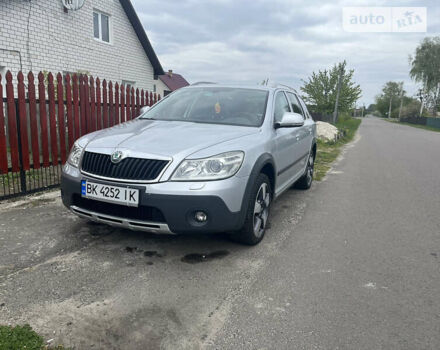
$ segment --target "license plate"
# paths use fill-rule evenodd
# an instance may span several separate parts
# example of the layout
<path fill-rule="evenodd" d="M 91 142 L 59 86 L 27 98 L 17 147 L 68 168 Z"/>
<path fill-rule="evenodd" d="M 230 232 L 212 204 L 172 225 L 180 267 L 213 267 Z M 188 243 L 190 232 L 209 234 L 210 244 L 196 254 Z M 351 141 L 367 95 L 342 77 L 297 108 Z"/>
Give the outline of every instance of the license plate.
<path fill-rule="evenodd" d="M 130 188 L 109 185 L 96 183 L 84 180 L 82 180 L 81 185 L 81 189 L 82 197 L 108 202 L 137 207 L 139 204 L 139 190 Z"/>

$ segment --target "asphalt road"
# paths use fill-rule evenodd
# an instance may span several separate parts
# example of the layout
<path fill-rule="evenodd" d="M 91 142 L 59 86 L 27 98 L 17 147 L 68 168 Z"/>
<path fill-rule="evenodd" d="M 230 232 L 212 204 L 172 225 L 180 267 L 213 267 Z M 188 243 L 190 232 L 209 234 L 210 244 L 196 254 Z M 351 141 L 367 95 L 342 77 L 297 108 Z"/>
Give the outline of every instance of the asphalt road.
<path fill-rule="evenodd" d="M 381 120 L 366 118 L 361 125 L 357 140 L 346 148 L 342 156 L 324 181 L 314 184 L 309 192 L 289 190 L 273 205 L 271 226 L 264 241 L 257 247 L 243 247 L 230 242 L 223 235 L 207 236 L 161 237 L 89 224 L 73 216 L 63 208 L 56 193 L 36 200 L 0 206 L 0 324 L 29 323 L 47 338 L 80 349 L 440 349 L 440 133 L 389 123 Z"/>

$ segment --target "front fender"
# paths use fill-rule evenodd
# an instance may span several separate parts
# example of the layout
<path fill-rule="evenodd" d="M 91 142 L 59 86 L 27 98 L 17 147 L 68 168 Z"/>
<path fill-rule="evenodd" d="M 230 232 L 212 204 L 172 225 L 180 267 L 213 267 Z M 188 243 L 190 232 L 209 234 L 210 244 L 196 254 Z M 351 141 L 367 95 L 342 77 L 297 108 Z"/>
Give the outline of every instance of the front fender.
<path fill-rule="evenodd" d="M 276 191 L 275 190 L 276 180 L 276 165 L 274 159 L 272 155 L 268 153 L 263 153 L 265 154 L 260 155 L 256 161 L 252 169 L 247 183 L 242 202 L 241 207 L 241 214 L 242 212 L 241 218 L 242 222 L 241 223 L 241 227 L 244 223 L 248 209 L 252 188 L 253 184 L 255 183 L 256 179 L 261 172 L 264 167 L 269 164 L 273 170 L 272 179 L 272 192 Z"/>

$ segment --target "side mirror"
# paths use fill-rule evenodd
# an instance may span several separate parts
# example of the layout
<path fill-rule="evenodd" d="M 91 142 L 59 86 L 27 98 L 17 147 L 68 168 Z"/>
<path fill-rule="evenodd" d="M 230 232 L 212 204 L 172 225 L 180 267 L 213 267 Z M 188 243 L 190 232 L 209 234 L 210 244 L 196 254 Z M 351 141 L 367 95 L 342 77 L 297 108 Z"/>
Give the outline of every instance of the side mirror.
<path fill-rule="evenodd" d="M 285 112 L 280 122 L 275 123 L 275 129 L 281 128 L 296 127 L 300 127 L 304 125 L 304 118 L 301 114 L 297 113 Z"/>
<path fill-rule="evenodd" d="M 141 108 L 140 111 L 140 115 L 141 115 L 146 112 L 152 107 L 149 106 L 145 106 Z"/>

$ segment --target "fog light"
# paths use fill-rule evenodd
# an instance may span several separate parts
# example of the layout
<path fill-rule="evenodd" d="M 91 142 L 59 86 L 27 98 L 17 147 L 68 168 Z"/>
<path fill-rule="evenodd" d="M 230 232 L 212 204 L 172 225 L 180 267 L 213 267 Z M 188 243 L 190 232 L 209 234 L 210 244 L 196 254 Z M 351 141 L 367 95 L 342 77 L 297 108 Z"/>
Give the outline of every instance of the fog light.
<path fill-rule="evenodd" d="M 196 211 L 194 217 L 197 222 L 206 222 L 207 220 L 207 214 L 205 212 L 201 211 L 197 211 L 197 213 Z"/>

